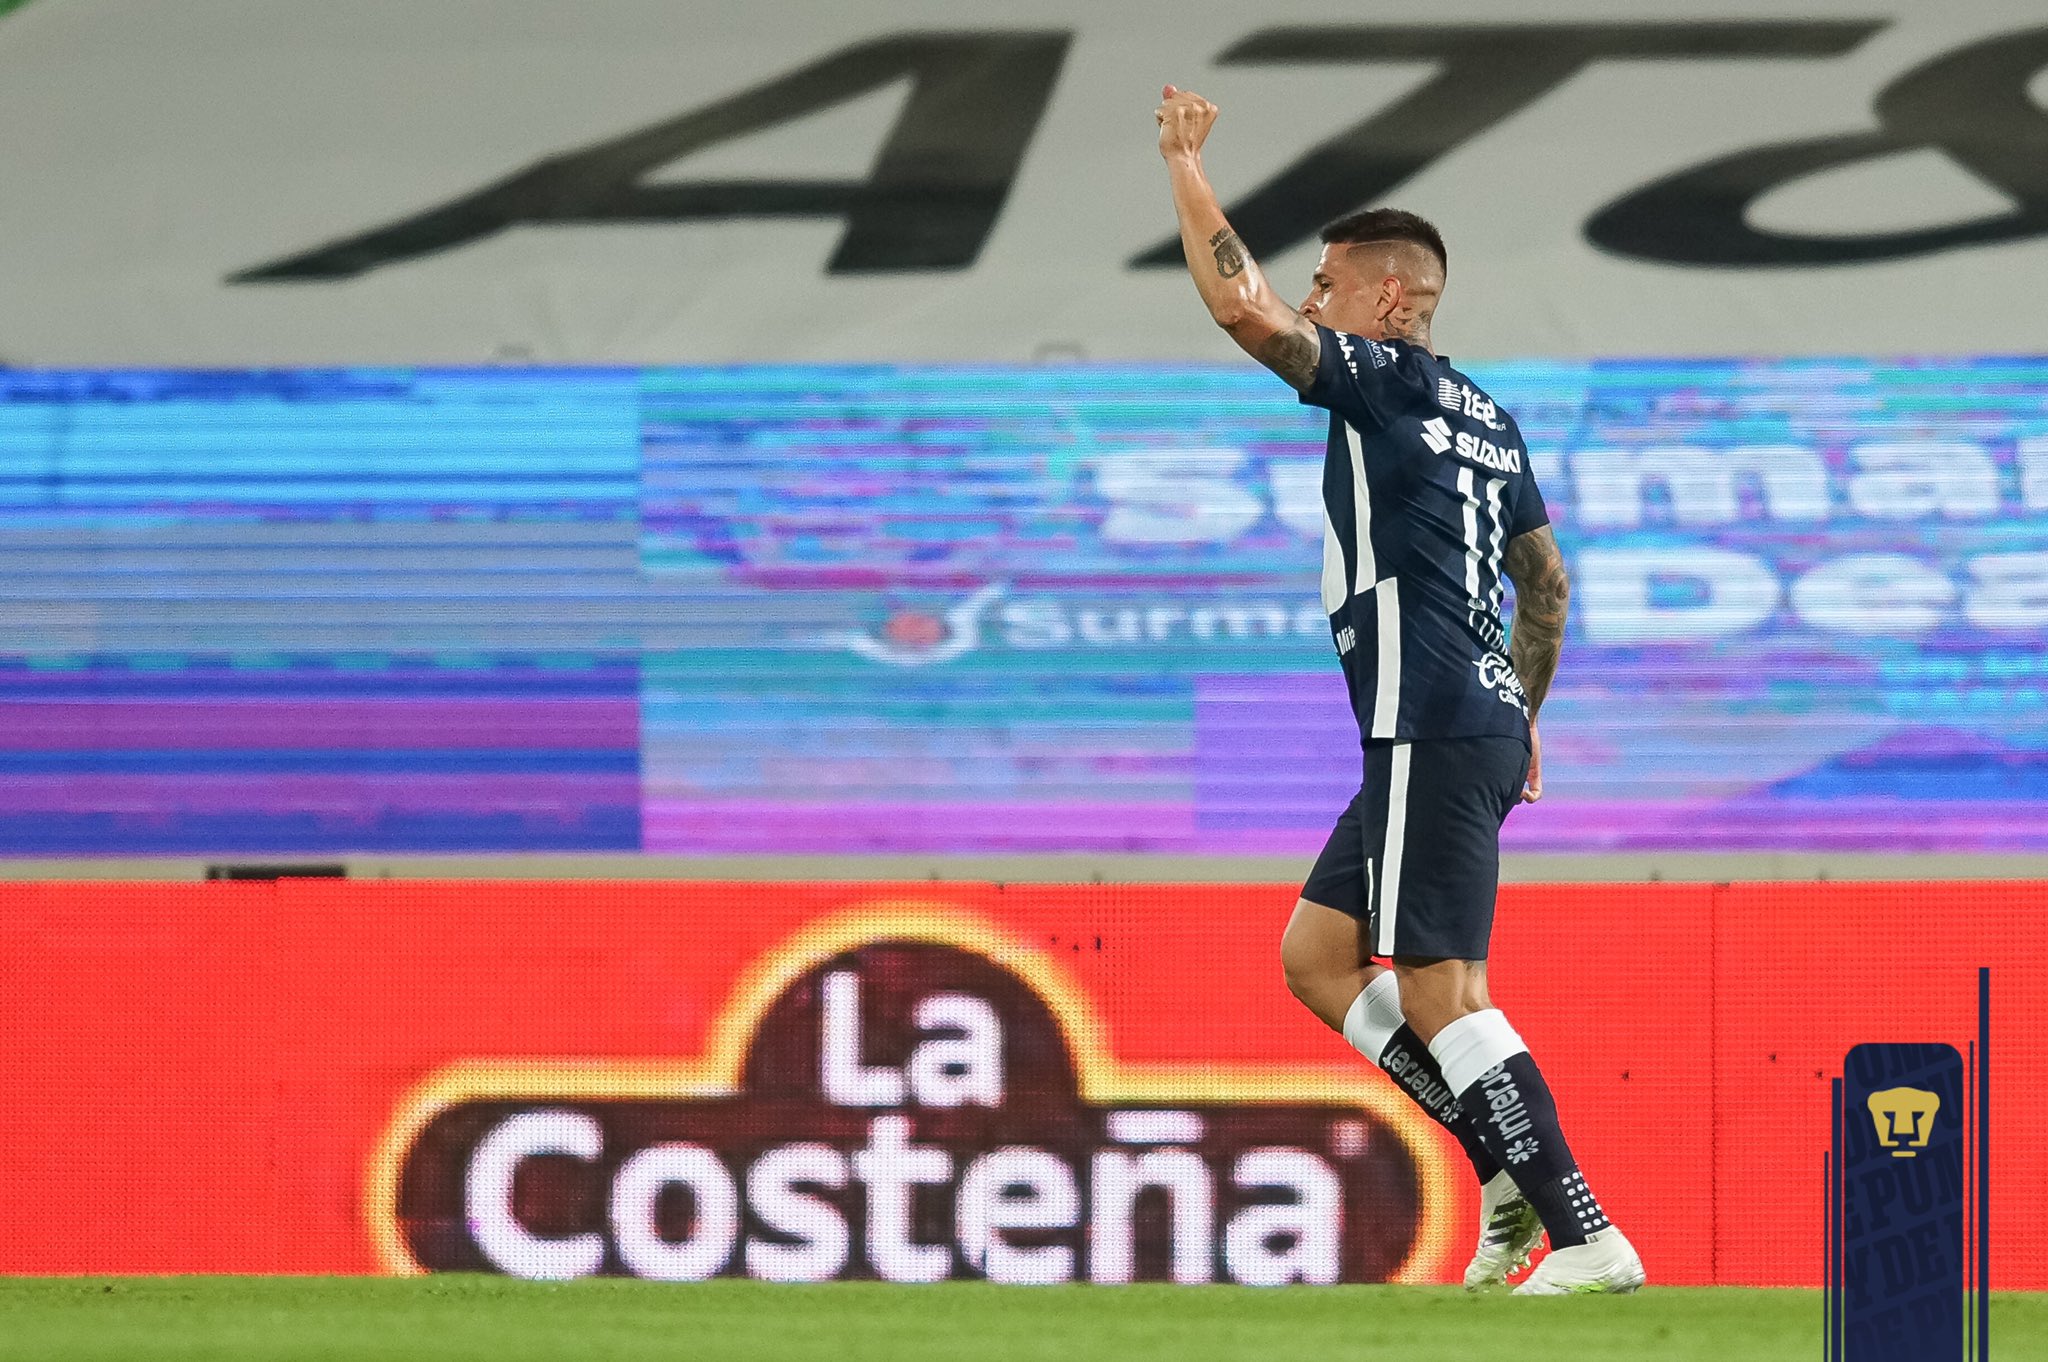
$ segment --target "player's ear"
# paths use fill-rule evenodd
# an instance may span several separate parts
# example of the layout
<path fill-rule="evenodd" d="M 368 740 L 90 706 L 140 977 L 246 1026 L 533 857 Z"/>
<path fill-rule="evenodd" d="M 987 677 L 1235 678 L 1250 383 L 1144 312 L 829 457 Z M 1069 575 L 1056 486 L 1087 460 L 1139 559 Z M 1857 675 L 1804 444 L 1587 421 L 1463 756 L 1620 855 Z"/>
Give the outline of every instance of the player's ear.
<path fill-rule="evenodd" d="M 1400 306 L 1403 295 L 1403 288 L 1398 276 L 1389 275 L 1382 278 L 1376 303 L 1376 320 L 1384 320 L 1394 314 Z"/>

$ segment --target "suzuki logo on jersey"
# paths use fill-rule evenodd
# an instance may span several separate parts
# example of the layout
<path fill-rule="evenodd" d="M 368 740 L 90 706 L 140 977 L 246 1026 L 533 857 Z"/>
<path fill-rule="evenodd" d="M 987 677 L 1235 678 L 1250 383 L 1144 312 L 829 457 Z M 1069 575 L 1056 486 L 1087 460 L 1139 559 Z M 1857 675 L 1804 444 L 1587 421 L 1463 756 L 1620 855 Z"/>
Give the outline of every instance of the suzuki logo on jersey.
<path fill-rule="evenodd" d="M 1491 399 L 1469 386 L 1446 377 L 1438 379 L 1437 390 L 1439 404 L 1449 411 L 1459 413 L 1482 424 L 1491 430 L 1503 429 L 1496 405 Z"/>
<path fill-rule="evenodd" d="M 1506 473 L 1521 473 L 1523 466 L 1523 452 L 1514 446 L 1500 446 L 1467 432 L 1459 432 L 1454 439 L 1457 457 L 1475 462 L 1492 469 Z M 1436 423 L 1442 424 L 1442 418 L 1435 418 Z"/>
<path fill-rule="evenodd" d="M 1503 473 L 1520 473 L 1523 468 L 1523 452 L 1517 447 L 1496 445 L 1469 432 L 1459 432 L 1453 435 L 1444 417 L 1434 417 L 1422 423 L 1421 432 L 1424 443 L 1438 455 L 1455 452 L 1455 456 Z"/>

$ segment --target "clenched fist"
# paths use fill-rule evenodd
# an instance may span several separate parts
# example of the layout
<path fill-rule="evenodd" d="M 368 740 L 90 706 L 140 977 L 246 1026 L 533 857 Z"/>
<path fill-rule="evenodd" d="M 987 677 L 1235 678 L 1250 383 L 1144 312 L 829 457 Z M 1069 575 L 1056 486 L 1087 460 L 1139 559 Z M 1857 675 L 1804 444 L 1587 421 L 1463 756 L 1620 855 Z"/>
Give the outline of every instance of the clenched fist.
<path fill-rule="evenodd" d="M 1162 89 L 1162 104 L 1154 111 L 1159 125 L 1159 149 L 1163 157 L 1172 158 L 1198 154 L 1219 113 L 1217 106 L 1195 93 L 1179 89 L 1169 84 Z"/>

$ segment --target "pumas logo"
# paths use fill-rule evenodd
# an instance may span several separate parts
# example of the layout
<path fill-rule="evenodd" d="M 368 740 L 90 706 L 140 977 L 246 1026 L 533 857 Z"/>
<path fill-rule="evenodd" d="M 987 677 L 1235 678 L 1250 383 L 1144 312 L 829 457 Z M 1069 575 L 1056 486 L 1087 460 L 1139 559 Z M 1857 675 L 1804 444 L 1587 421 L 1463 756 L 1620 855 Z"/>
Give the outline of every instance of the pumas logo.
<path fill-rule="evenodd" d="M 1446 377 L 1438 379 L 1437 390 L 1439 404 L 1446 409 L 1474 420 L 1491 430 L 1502 430 L 1505 424 L 1499 421 L 1497 407 L 1493 400 L 1467 385 Z"/>
<path fill-rule="evenodd" d="M 506 1059 L 462 1063 L 433 1076 L 398 1112 L 373 1169 L 367 1208 L 375 1245 L 391 1271 L 487 1271 L 547 1280 L 606 1274 L 678 1281 L 741 1275 L 776 1281 L 981 1279 L 1012 1283 L 1167 1281 L 1260 1284 L 1434 1280 L 1455 1231 L 1454 1151 L 1384 1078 L 1122 1063 L 1087 996 L 1056 959 L 991 924 L 946 907 L 886 902 L 811 928 L 758 964 L 714 1025 L 702 1057 L 577 1062 Z"/>
<path fill-rule="evenodd" d="M 1940 1106 L 1940 1096 L 1934 1092 L 1910 1087 L 1898 1087 L 1869 1094 L 1867 1105 L 1881 1143 L 1896 1158 L 1912 1158 L 1927 1147 Z"/>

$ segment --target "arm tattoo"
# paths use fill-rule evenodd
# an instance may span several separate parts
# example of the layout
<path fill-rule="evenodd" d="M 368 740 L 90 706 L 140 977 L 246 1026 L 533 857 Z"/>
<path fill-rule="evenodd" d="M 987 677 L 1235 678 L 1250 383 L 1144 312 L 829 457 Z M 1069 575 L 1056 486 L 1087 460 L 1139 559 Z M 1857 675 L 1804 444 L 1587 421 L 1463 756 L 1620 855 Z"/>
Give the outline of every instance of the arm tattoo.
<path fill-rule="evenodd" d="M 1215 265 L 1220 277 L 1226 279 L 1232 278 L 1242 273 L 1245 267 L 1246 259 L 1241 241 L 1234 231 L 1226 227 L 1215 234 L 1208 240 L 1214 251 Z"/>
<path fill-rule="evenodd" d="M 1320 356 L 1320 341 L 1312 327 L 1300 326 L 1276 333 L 1260 344 L 1255 357 L 1264 365 L 1299 391 L 1306 391 L 1314 381 Z"/>
<path fill-rule="evenodd" d="M 1562 643 L 1570 593 L 1569 580 L 1551 528 L 1547 525 L 1515 537 L 1508 546 L 1503 567 L 1515 586 L 1515 605 L 1509 658 L 1527 696 L 1530 718 L 1534 721 L 1555 675 Z"/>

